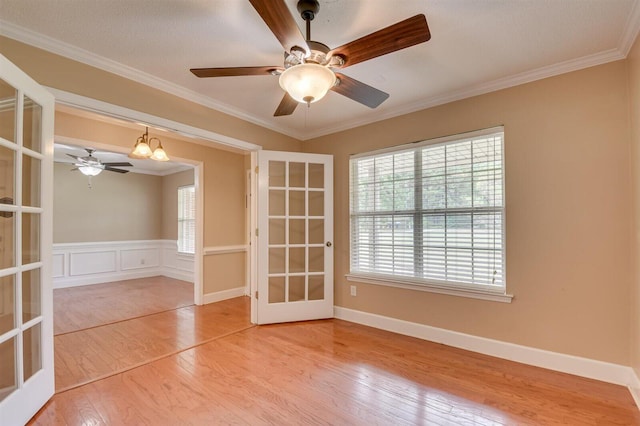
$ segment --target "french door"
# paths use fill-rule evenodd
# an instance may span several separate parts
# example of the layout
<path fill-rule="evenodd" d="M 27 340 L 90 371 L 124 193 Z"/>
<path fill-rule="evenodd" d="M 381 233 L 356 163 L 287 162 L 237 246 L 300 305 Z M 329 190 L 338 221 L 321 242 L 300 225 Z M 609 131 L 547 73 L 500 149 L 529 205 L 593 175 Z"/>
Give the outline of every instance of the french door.
<path fill-rule="evenodd" d="M 47 402 L 54 392 L 52 285 L 51 259 L 52 232 L 52 178 L 54 97 L 0 54 L 0 425 L 23 425 Z"/>
<path fill-rule="evenodd" d="M 258 176 L 257 277 L 258 285 L 256 323 L 261 324 L 329 318 L 333 316 L 333 157 L 329 155 L 266 151 L 258 151 Z"/>

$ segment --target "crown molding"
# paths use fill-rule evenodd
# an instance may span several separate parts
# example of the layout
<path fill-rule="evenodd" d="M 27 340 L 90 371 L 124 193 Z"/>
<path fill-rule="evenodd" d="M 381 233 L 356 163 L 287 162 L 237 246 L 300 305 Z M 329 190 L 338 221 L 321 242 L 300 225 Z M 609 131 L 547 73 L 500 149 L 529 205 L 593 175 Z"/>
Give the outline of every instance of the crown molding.
<path fill-rule="evenodd" d="M 194 91 L 85 50 L 13 24 L 0 19 L 0 34 L 24 43 L 112 73 L 218 111 L 303 141 L 331 134 L 452 102 L 562 74 L 626 58 L 640 32 L 640 0 L 635 0 L 628 18 L 617 48 L 543 67 L 529 71 L 434 96 L 381 113 L 374 113 L 363 119 L 358 119 L 336 126 L 329 126 L 313 132 L 300 132 L 280 126 L 241 111 L 235 108 Z"/>
<path fill-rule="evenodd" d="M 290 130 L 266 121 L 192 90 L 104 57 L 89 51 L 55 39 L 0 19 L 0 35 L 4 36 L 35 47 L 114 74 L 190 101 L 249 122 L 298 139 L 300 135 Z"/>
<path fill-rule="evenodd" d="M 633 4 L 626 23 L 625 28 L 619 43 L 619 50 L 624 56 L 626 58 L 634 43 L 640 34 L 640 0 L 636 0 Z"/>
<path fill-rule="evenodd" d="M 455 91 L 433 96 L 384 113 L 371 115 L 364 119 L 347 123 L 343 125 L 319 130 L 305 135 L 305 140 L 323 136 L 354 128 L 426 109 L 464 99 L 516 86 L 586 68 L 626 58 L 618 49 L 612 49 L 607 51 L 570 60 L 518 74 L 471 86 Z"/>

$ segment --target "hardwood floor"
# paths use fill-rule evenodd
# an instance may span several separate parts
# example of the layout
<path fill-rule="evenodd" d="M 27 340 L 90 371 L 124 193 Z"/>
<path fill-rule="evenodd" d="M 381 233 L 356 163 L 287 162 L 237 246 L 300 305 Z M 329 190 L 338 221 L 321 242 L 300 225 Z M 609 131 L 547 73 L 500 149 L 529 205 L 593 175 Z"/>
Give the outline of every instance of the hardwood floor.
<path fill-rule="evenodd" d="M 61 334 L 169 310 L 194 304 L 193 284 L 187 282 L 161 276 L 155 277 L 59 289 L 54 289 L 54 334 Z"/>
<path fill-rule="evenodd" d="M 230 333 L 239 331 L 251 326 L 249 319 L 250 302 L 248 298 L 237 298 L 219 303 L 200 306 L 188 306 L 169 311 L 60 335 L 54 337 L 56 390 L 61 391 L 94 380 L 112 375 L 211 340 Z"/>
<path fill-rule="evenodd" d="M 136 425 L 295 424 L 492 425 L 496 424 L 523 425 L 565 424 L 578 425 L 640 425 L 640 413 L 626 388 L 524 365 L 337 320 L 318 321 L 253 327 L 228 334 L 211 341 L 124 372 L 56 395 L 31 421 L 36 425 Z M 192 331 L 170 327 L 170 334 L 175 336 Z M 208 322 L 194 310 L 195 324 Z"/>

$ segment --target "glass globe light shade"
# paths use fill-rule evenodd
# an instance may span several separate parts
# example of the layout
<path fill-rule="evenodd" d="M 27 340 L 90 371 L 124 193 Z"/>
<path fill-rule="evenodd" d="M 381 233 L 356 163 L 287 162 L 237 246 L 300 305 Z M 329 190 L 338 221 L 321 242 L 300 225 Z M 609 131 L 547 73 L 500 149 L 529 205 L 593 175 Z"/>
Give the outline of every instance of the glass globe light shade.
<path fill-rule="evenodd" d="M 316 102 L 324 97 L 329 89 L 335 84 L 336 78 L 335 74 L 328 68 L 318 64 L 308 63 L 293 66 L 288 68 L 280 75 L 279 82 L 280 86 L 294 99 L 299 102 L 308 104 Z"/>
<path fill-rule="evenodd" d="M 78 169 L 83 175 L 88 176 L 96 176 L 102 172 L 103 168 L 90 165 L 82 165 L 84 166 L 79 166 Z"/>
<path fill-rule="evenodd" d="M 152 160 L 161 161 L 169 161 L 170 159 L 162 147 L 161 143 L 154 151 L 152 156 L 150 157 Z"/>
<path fill-rule="evenodd" d="M 148 144 L 143 141 L 136 143 L 134 149 L 129 155 L 130 158 L 136 158 L 141 159 L 148 158 L 152 155 L 152 151 Z"/>

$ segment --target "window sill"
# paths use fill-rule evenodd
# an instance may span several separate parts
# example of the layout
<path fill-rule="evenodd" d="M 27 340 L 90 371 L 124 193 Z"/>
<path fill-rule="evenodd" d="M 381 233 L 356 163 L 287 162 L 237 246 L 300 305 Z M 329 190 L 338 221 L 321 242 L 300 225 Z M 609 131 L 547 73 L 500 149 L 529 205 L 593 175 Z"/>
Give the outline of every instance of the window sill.
<path fill-rule="evenodd" d="M 449 286 L 412 281 L 409 279 L 400 279 L 396 277 L 385 277 L 373 275 L 361 274 L 346 274 L 345 276 L 348 281 L 392 287 L 408 289 L 428 292 L 470 298 L 499 302 L 506 303 L 512 303 L 513 295 L 505 293 L 480 289 L 458 288 Z"/>
<path fill-rule="evenodd" d="M 177 252 L 177 257 L 178 259 L 187 260 L 193 260 L 195 255 L 194 253 L 181 252 Z"/>

